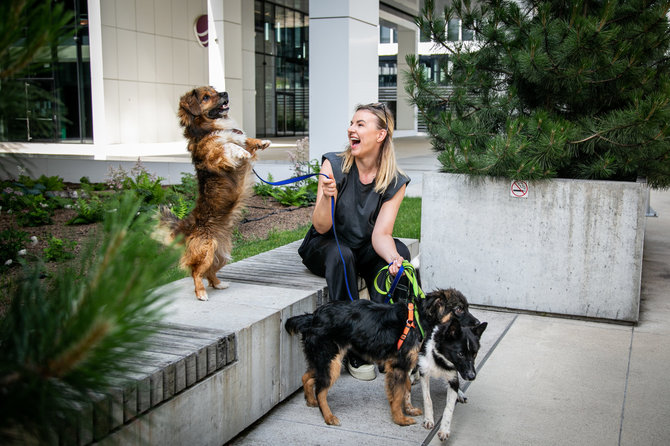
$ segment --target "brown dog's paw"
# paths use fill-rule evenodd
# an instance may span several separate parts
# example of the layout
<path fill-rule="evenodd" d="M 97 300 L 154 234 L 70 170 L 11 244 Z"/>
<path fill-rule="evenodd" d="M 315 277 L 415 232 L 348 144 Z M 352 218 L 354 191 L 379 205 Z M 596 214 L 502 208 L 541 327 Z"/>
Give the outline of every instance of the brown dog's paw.
<path fill-rule="evenodd" d="M 407 415 L 416 416 L 422 415 L 423 413 L 421 409 L 420 408 L 410 407 L 406 409 L 406 411 Z"/>
<path fill-rule="evenodd" d="M 403 426 L 407 426 L 412 425 L 416 423 L 415 419 L 410 417 L 401 417 L 394 419 L 394 422 L 399 425 Z"/>
<path fill-rule="evenodd" d="M 334 426 L 340 426 L 340 422 L 338 418 L 334 415 L 329 416 L 331 417 L 324 418 L 326 424 Z"/>
<path fill-rule="evenodd" d="M 203 290 L 204 291 L 196 291 L 196 298 L 201 301 L 208 301 L 208 297 L 207 293 Z"/>

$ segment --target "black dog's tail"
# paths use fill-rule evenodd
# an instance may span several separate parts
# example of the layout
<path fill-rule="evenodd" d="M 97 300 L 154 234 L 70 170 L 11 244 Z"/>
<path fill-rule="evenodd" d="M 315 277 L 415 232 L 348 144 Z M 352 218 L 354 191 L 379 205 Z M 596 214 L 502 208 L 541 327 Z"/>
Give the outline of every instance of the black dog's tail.
<path fill-rule="evenodd" d="M 311 327 L 313 318 L 313 314 L 303 314 L 305 315 L 295 316 L 288 319 L 285 324 L 285 328 L 288 333 L 292 335 L 299 333 L 303 334 Z"/>

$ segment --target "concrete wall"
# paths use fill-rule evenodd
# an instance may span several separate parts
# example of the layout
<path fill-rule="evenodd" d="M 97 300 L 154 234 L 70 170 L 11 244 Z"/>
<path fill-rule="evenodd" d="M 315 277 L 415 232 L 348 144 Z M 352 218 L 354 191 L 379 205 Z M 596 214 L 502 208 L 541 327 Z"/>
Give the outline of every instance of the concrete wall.
<path fill-rule="evenodd" d="M 558 180 L 529 183 L 525 198 L 514 198 L 509 180 L 436 173 L 425 173 L 423 178 L 422 233 L 422 278 L 425 291 L 452 286 L 462 291 L 471 303 L 524 310 L 628 321 L 634 321 L 638 319 L 647 190 L 643 184 L 598 181 Z"/>

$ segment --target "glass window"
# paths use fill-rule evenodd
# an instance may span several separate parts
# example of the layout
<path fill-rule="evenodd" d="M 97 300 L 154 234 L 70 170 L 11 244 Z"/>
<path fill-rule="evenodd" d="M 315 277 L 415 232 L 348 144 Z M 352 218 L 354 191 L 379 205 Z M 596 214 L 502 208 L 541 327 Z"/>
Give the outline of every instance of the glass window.
<path fill-rule="evenodd" d="M 257 0 L 255 4 L 256 23 L 263 23 L 263 27 L 256 26 L 256 95 L 257 125 L 256 132 L 258 136 L 272 136 L 305 134 L 308 129 L 308 37 L 308 16 L 291 2 L 278 1 L 274 3 L 269 1 Z M 300 6 L 305 5 L 306 10 L 306 2 L 299 2 Z M 263 38 L 259 39 L 258 34 L 262 34 Z"/>
<path fill-rule="evenodd" d="M 87 2 L 83 0 L 67 0 L 64 6 L 74 13 L 72 22 L 67 25 L 68 31 L 72 37 L 53 45 L 45 51 L 29 66 L 13 78 L 4 80 L 2 85 L 3 103 L 0 107 L 0 140 L 9 141 L 75 141 L 79 142 L 92 141 L 92 116 Z"/>
<path fill-rule="evenodd" d="M 465 41 L 470 41 L 474 40 L 474 31 L 464 26 L 463 25 L 461 30 L 462 36 L 462 40 Z"/>
<path fill-rule="evenodd" d="M 460 19 L 456 18 L 451 18 L 448 23 L 447 38 L 448 41 L 458 41 L 460 34 Z"/>

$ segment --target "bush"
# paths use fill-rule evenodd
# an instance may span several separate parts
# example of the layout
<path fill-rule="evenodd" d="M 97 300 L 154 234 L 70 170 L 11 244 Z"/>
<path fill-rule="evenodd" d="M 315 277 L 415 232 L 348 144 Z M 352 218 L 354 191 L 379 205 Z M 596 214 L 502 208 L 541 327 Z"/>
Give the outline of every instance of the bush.
<path fill-rule="evenodd" d="M 52 210 L 42 195 L 22 195 L 19 201 L 23 203 L 23 210 L 16 213 L 16 221 L 19 226 L 26 226 L 31 227 L 51 224 L 51 220 Z"/>
<path fill-rule="evenodd" d="M 23 231 L 11 228 L 0 231 L 0 270 L 7 268 L 6 262 L 12 259 L 12 263 L 16 261 L 18 256 L 19 251 L 25 248 L 26 243 L 29 239 L 29 234 Z"/>
<path fill-rule="evenodd" d="M 63 240 L 51 235 L 47 242 L 47 247 L 44 249 L 43 254 L 46 261 L 53 261 L 57 262 L 73 258 L 75 256 L 73 251 L 77 244 L 75 241 L 67 240 Z"/>
<path fill-rule="evenodd" d="M 157 205 L 165 202 L 167 193 L 160 183 L 165 179 L 148 172 L 139 159 L 129 173 L 120 165 L 117 170 L 111 166 L 108 176 L 107 184 L 109 188 L 117 191 L 124 190 L 131 190 L 140 198 L 145 205 Z"/>
<path fill-rule="evenodd" d="M 98 222 L 103 220 L 106 207 L 99 197 L 93 196 L 91 199 L 87 200 L 81 198 L 77 200 L 75 208 L 78 214 L 65 223 L 68 225 L 89 224 Z"/>
<path fill-rule="evenodd" d="M 441 11 L 435 10 L 435 0 L 426 0 L 424 8 L 416 21 L 424 37 L 429 37 L 446 52 L 441 68 L 447 83 L 435 83 L 416 56 L 407 57 L 409 68 L 406 89 L 426 124 L 444 171 L 472 175 L 504 176 L 515 179 L 574 178 L 635 181 L 638 176 L 645 176 L 652 187 L 670 187 L 670 95 L 670 28 L 666 15 L 668 6 L 662 2 L 593 2 L 517 1 L 481 2 L 453 1 Z M 454 19 L 476 36 L 472 43 L 449 41 L 446 31 Z"/>

